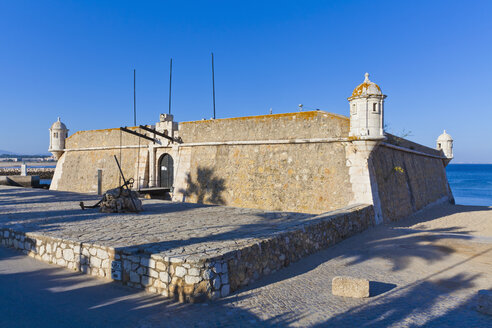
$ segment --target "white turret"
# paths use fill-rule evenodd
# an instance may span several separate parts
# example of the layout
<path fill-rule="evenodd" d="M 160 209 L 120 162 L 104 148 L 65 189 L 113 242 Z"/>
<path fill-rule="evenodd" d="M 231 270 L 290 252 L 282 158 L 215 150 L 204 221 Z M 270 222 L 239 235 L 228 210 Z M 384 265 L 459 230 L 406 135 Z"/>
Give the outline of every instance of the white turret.
<path fill-rule="evenodd" d="M 445 154 L 444 155 L 448 160 L 446 161 L 446 165 L 450 162 L 453 157 L 453 141 L 452 137 L 448 134 L 447 135 L 446 130 L 444 130 L 443 134 L 440 135 L 437 140 L 437 144 L 436 146 L 437 150 L 441 150 Z"/>
<path fill-rule="evenodd" d="M 384 122 L 383 118 L 384 106 L 384 100 L 387 95 L 383 95 L 379 86 L 369 80 L 369 73 L 365 73 L 365 79 L 362 84 L 358 85 L 354 90 L 351 97 L 348 98 L 350 105 L 350 129 L 349 136 L 356 137 L 363 139 L 380 139 L 384 138 Z"/>
<path fill-rule="evenodd" d="M 68 130 L 65 125 L 65 124 L 61 122 L 59 116 L 58 119 L 55 123 L 53 123 L 50 129 L 50 142 L 48 151 L 52 153 L 56 160 L 60 158 L 64 151 L 65 147 L 65 140 L 68 136 Z"/>

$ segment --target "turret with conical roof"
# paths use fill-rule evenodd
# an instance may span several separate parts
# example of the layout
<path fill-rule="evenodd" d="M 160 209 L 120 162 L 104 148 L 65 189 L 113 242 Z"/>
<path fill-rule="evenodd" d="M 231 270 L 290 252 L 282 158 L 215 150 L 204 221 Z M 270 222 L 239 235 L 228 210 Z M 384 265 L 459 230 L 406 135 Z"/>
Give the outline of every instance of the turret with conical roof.
<path fill-rule="evenodd" d="M 60 116 L 57 121 L 53 123 L 50 129 L 50 142 L 48 151 L 52 153 L 56 160 L 60 158 L 64 151 L 65 147 L 65 140 L 68 136 L 68 130 L 65 124 L 60 121 Z"/>
<path fill-rule="evenodd" d="M 438 137 L 437 142 L 436 148 L 443 151 L 444 156 L 448 159 L 445 164 L 447 165 L 451 160 L 453 157 L 453 138 L 444 130 L 442 134 Z"/>
<path fill-rule="evenodd" d="M 383 106 L 386 95 L 383 95 L 380 87 L 375 83 L 369 80 L 369 73 L 365 73 L 365 80 L 352 91 L 352 96 L 348 98 L 350 105 L 350 131 L 348 135 L 364 139 L 384 138 Z"/>

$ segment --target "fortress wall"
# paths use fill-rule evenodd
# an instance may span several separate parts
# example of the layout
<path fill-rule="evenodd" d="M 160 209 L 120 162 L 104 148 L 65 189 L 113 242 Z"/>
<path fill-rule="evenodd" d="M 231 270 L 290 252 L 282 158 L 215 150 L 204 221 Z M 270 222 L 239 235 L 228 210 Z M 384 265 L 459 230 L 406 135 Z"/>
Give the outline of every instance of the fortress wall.
<path fill-rule="evenodd" d="M 444 156 L 444 154 L 439 150 L 422 145 L 411 141 L 391 134 L 385 133 L 386 138 L 387 138 L 385 142 L 396 146 L 403 147 L 408 149 L 417 151 L 429 154 L 435 156 Z"/>
<path fill-rule="evenodd" d="M 301 112 L 245 117 L 185 122 L 179 123 L 179 135 L 185 143 L 258 140 L 300 139 L 305 138 L 342 138 L 348 136 L 349 126 L 349 119 L 345 116 L 333 114 L 321 111 L 311 111 L 307 112 Z"/>
<path fill-rule="evenodd" d="M 321 213 L 347 206 L 353 197 L 345 156 L 345 146 L 340 141 L 330 143 L 235 145 L 185 147 L 180 149 L 180 160 L 175 187 L 174 200 L 192 202 L 228 205 L 232 206 L 312 213 Z"/>
<path fill-rule="evenodd" d="M 444 165 L 442 159 L 408 152 L 388 147 L 382 144 L 375 150 L 370 159 L 370 165 L 372 165 L 374 170 L 383 217 L 385 221 L 394 221 L 406 217 L 432 203 L 445 199 L 453 202 L 453 197 L 448 184 Z"/>
<path fill-rule="evenodd" d="M 347 206 L 353 197 L 345 157 L 345 146 L 339 140 L 348 136 L 349 118 L 320 111 L 270 115 L 180 123 L 179 134 L 184 143 L 180 147 L 176 167 L 174 200 L 273 210 L 320 213 Z M 261 141 L 257 144 L 238 143 L 242 141 Z M 311 142 L 316 139 L 333 139 L 333 141 Z M 297 143 L 304 139 L 312 139 L 307 143 Z M 231 144 L 219 144 L 222 142 L 231 142 Z M 205 144 L 212 141 L 214 145 Z"/>
<path fill-rule="evenodd" d="M 130 148 L 121 148 L 121 167 L 126 179 L 134 178 L 137 160 L 139 138 L 127 133 L 122 133 L 117 129 L 109 129 L 105 130 L 80 131 L 69 137 L 66 141 L 66 151 L 62 156 L 58 162 L 52 184 L 51 189 L 78 192 L 97 192 L 97 170 L 102 168 L 102 190 L 104 191 L 118 186 L 120 182 L 119 173 L 116 163 L 113 157 L 115 154 L 120 161 L 120 136 L 122 146 Z M 147 141 L 141 141 L 141 147 L 147 147 Z M 101 148 L 94 151 L 86 148 Z M 139 158 L 142 162 L 146 158 Z"/>
<path fill-rule="evenodd" d="M 125 132 L 119 130 L 119 128 L 114 128 L 110 129 L 94 130 L 82 131 L 78 131 L 66 139 L 66 144 L 65 146 L 67 150 L 76 149 L 98 147 L 120 147 L 120 137 L 121 139 L 121 145 L 125 146 L 130 145 L 138 145 L 140 138 Z M 138 127 L 128 127 L 129 130 L 138 130 Z M 144 144 L 144 139 L 139 142 Z"/>
<path fill-rule="evenodd" d="M 63 170 L 57 182 L 53 181 L 51 190 L 55 190 L 70 191 L 88 193 L 97 192 L 97 170 L 102 169 L 102 189 L 103 191 L 119 186 L 120 180 L 119 172 L 115 161 L 112 155 L 116 155 L 119 161 L 120 149 L 110 149 L 108 150 L 86 151 L 72 151 L 64 153 L 56 170 Z M 123 173 L 126 179 L 134 178 L 137 153 L 137 148 L 133 149 L 122 149 L 121 154 L 121 165 Z"/>

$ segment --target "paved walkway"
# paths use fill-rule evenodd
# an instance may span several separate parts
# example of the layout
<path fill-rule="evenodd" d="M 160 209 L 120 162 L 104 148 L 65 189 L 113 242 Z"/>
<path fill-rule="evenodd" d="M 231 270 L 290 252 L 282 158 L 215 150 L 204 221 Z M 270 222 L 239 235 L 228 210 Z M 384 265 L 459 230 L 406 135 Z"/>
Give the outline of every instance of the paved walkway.
<path fill-rule="evenodd" d="M 175 203 L 159 200 L 143 200 L 144 211 L 138 214 L 128 213 L 123 214 L 101 213 L 96 209 L 81 210 L 78 202 L 83 201 L 86 205 L 96 203 L 101 197 L 75 193 L 0 186 L 0 228 L 10 228 L 16 231 L 35 232 L 48 236 L 118 248 L 138 247 L 154 254 L 180 257 L 205 255 L 209 257 L 223 254 L 240 247 L 254 243 L 257 238 L 270 237 L 274 232 L 287 230 L 316 217 L 311 214 L 266 211 L 251 209 L 183 203 Z"/>
<path fill-rule="evenodd" d="M 177 304 L 161 298 L 64 270 L 20 255 L 12 250 L 0 249 L 0 326 L 23 326 L 106 327 L 110 326 L 129 327 L 303 327 L 401 327 L 416 326 L 443 327 L 491 327 L 492 317 L 475 312 L 475 296 L 478 289 L 492 289 L 492 215 L 492 208 L 463 206 L 445 206 L 428 210 L 415 217 L 389 225 L 378 226 L 298 262 L 253 284 L 248 288 L 215 303 L 195 304 Z M 331 279 L 336 275 L 348 275 L 371 279 L 375 292 L 369 299 L 349 299 L 331 295 Z M 56 232 L 59 222 L 47 222 L 44 230 Z M 29 200 L 24 198 L 28 207 Z"/>

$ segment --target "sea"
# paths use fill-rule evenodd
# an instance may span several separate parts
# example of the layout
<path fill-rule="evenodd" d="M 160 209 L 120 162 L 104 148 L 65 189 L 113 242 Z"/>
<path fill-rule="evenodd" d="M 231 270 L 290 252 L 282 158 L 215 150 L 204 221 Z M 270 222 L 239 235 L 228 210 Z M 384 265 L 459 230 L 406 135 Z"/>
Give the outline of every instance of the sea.
<path fill-rule="evenodd" d="M 492 206 L 492 164 L 449 164 L 446 169 L 448 179 L 456 204 L 465 205 L 469 205 Z"/>

